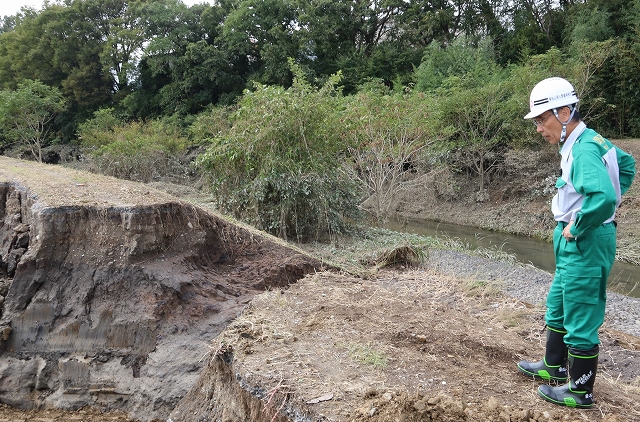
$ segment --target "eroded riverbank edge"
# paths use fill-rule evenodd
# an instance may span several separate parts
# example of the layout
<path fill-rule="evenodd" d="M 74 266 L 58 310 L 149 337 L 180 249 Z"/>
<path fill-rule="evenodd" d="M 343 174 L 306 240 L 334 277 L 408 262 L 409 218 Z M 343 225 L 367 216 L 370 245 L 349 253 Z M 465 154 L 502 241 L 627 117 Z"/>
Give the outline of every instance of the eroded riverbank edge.
<path fill-rule="evenodd" d="M 77 409 L 89 406 L 105 411 L 118 410 L 140 420 L 163 420 L 194 383 L 212 341 L 245 307 L 255 295 L 267 289 L 283 288 L 310 273 L 326 268 L 321 262 L 267 235 L 240 225 L 144 185 L 53 166 L 0 157 L 0 291 L 2 299 L 0 326 L 0 402 L 22 409 L 46 408 Z"/>

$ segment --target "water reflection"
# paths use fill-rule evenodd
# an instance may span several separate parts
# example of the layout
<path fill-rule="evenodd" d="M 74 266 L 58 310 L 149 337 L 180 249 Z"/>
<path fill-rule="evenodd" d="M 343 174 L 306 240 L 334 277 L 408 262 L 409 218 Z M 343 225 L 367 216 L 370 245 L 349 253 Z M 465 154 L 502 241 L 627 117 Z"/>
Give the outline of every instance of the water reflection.
<path fill-rule="evenodd" d="M 465 244 L 472 248 L 482 247 L 489 248 L 497 248 L 507 253 L 515 255 L 520 262 L 527 263 L 551 273 L 555 270 L 553 250 L 551 243 L 531 238 L 483 230 L 472 227 L 424 220 L 403 220 L 402 222 L 396 221 L 391 221 L 384 226 L 391 230 L 435 237 L 440 236 L 459 239 Z M 640 297 L 640 267 L 626 263 L 616 262 L 613 267 L 609 280 L 609 290 L 632 297 Z"/>

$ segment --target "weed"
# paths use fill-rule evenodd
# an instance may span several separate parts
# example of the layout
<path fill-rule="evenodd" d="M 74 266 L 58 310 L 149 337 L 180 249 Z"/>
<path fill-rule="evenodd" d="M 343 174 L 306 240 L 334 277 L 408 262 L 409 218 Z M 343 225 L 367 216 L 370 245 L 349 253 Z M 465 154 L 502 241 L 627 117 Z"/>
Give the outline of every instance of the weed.
<path fill-rule="evenodd" d="M 384 353 L 375 349 L 370 344 L 349 343 L 343 346 L 347 351 L 351 359 L 356 362 L 366 365 L 370 365 L 375 369 L 385 369 L 387 364 L 388 359 Z"/>
<path fill-rule="evenodd" d="M 500 294 L 500 290 L 495 283 L 490 282 L 483 280 L 471 279 L 463 286 L 465 294 L 470 296 L 483 297 L 495 296 Z"/>

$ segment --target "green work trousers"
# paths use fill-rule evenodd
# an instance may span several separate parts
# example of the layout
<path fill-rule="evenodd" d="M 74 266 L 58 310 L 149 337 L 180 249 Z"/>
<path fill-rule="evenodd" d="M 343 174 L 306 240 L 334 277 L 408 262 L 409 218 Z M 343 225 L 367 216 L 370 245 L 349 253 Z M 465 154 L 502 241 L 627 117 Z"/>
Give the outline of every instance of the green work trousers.
<path fill-rule="evenodd" d="M 590 349 L 599 344 L 598 331 L 604 320 L 605 313 L 607 280 L 615 258 L 616 248 L 616 226 L 612 223 L 603 224 L 596 229 L 568 242 L 562 235 L 566 223 L 559 222 L 554 231 L 554 247 L 556 270 L 547 298 L 546 325 L 559 330 L 567 330 L 564 340 L 566 346 L 584 350 Z"/>

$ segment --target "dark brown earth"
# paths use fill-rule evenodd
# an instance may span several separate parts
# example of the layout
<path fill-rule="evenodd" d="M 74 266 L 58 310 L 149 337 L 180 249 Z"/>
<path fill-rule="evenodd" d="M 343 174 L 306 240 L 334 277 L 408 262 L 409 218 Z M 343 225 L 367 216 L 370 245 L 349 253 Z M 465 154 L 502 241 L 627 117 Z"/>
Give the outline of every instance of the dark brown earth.
<path fill-rule="evenodd" d="M 0 402 L 22 409 L 47 408 L 77 409 L 92 406 L 104 410 L 119 410 L 141 420 L 164 419 L 195 382 L 211 341 L 236 317 L 259 291 L 287 286 L 310 272 L 322 269 L 321 262 L 270 237 L 241 226 L 147 186 L 46 165 L 0 158 L 0 239 L 2 310 L 0 321 Z"/>
<path fill-rule="evenodd" d="M 37 420 L 125 421 L 123 414 L 112 413 L 116 408 L 139 420 L 204 421 L 280 421 L 289 420 L 382 421 L 640 421 L 640 338 L 603 328 L 600 370 L 596 383 L 596 407 L 588 411 L 565 410 L 536 398 L 536 383 L 515 373 L 515 363 L 521 359 L 538 359 L 543 350 L 542 309 L 503 295 L 479 276 L 459 278 L 440 272 L 431 260 L 416 268 L 387 268 L 368 272 L 365 278 L 323 269 L 319 261 L 296 249 L 149 187 L 45 166 L 36 180 L 32 180 L 33 163 L 0 162 L 0 173 L 8 191 L 19 192 L 21 216 L 28 216 L 30 239 L 44 232 L 34 215 L 62 213 L 68 217 L 48 217 L 57 231 L 48 241 L 67 250 L 35 263 L 27 282 L 20 275 L 29 259 L 44 256 L 31 240 L 19 261 L 5 299 L 2 322 L 11 329 L 5 341 L 23 348 L 22 352 L 5 347 L 0 359 L 5 368 L 0 379 L 0 402 L 31 403 L 41 411 L 0 408 L 0 421 Z M 514 183 L 496 183 L 486 198 L 453 200 L 430 188 L 406 194 L 412 201 L 399 201 L 395 210 L 404 217 L 437 219 L 482 227 L 538 235 L 548 229 L 548 196 L 519 196 L 524 184 L 514 179 Z M 98 310 L 111 309 L 117 314 L 106 323 L 131 340 L 113 345 L 107 336 L 87 347 L 85 342 L 73 342 L 74 349 L 51 354 L 42 350 L 54 339 L 68 347 L 70 321 L 80 319 L 92 330 L 106 320 Z M 148 390 L 105 401 L 111 385 L 77 387 L 78 378 L 63 377 L 60 362 L 74 361 L 75 374 L 103 375 L 101 358 L 109 370 Z M 626 197 L 619 218 L 623 246 L 633 258 L 640 232 L 637 182 Z M 30 305 L 51 302 L 62 312 L 48 325 L 39 320 L 18 326 L 14 320 L 24 321 Z M 2 256 L 5 264 L 21 237 L 5 205 Z M 25 368 L 33 361 L 39 362 L 28 377 L 17 379 L 9 389 L 5 375 L 18 361 Z M 85 267 L 103 267 L 109 255 L 119 258 L 108 269 L 110 277 L 99 278 Z M 95 284 L 90 293 L 77 289 L 77 267 Z M 150 371 L 163 350 L 171 371 Z M 184 394 L 166 395 L 163 384 L 168 377 Z M 155 349 L 151 349 L 150 335 L 137 334 L 141 324 L 156 337 Z M 31 288 L 29 296 L 16 291 L 16 278 Z M 141 212 L 174 203 L 175 212 Z M 138 238 L 126 232 L 127 221 L 135 222 Z M 625 147 L 640 158 L 640 148 L 631 142 Z M 60 403 L 75 411 L 46 410 Z M 195 224 L 198 234 L 179 240 Z M 462 193 L 466 181 L 451 179 Z M 28 334 L 43 327 L 46 336 Z M 37 387 L 42 372 L 49 381 Z M 79 339 L 91 331 L 75 331 Z M 208 331 L 201 330 L 201 321 L 207 321 Z M 13 304 L 21 296 L 23 309 Z M 71 402 L 67 396 L 86 397 Z M 77 190 L 98 185 L 98 190 Z M 23 342 L 11 340 L 18 333 Z"/>

